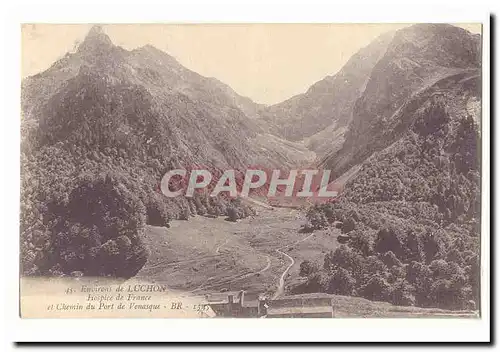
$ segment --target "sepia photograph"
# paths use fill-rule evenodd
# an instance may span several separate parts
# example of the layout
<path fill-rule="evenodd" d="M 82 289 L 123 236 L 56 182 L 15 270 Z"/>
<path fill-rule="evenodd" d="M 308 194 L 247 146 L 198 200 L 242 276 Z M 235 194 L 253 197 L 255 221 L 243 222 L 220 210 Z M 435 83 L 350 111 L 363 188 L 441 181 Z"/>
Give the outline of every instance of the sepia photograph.
<path fill-rule="evenodd" d="M 70 316 L 91 314 L 176 316 L 178 309 L 192 317 L 315 318 L 439 316 L 477 317 L 480 313 L 481 125 L 481 24 L 378 24 L 102 25 L 23 24 L 22 28 L 23 74 L 22 84 L 20 258 L 22 286 L 22 316 Z M 314 47 L 320 57 L 300 72 L 287 72 L 286 60 L 301 60 L 304 52 L 291 52 L 287 42 L 299 42 L 311 31 L 320 43 Z M 62 286 L 55 302 L 48 298 L 46 308 L 35 292 L 50 281 Z M 219 41 L 231 41 L 231 53 L 215 51 Z M 234 58 L 244 59 L 244 71 L 237 71 Z M 345 31 L 353 34 L 348 41 L 335 39 Z M 227 82 L 205 74 L 218 72 Z M 218 57 L 218 68 L 210 67 L 213 57 Z M 331 72 L 315 82 L 321 72 Z M 170 297 L 168 306 L 160 296 Z M 71 286 L 68 299 L 65 285 Z"/>

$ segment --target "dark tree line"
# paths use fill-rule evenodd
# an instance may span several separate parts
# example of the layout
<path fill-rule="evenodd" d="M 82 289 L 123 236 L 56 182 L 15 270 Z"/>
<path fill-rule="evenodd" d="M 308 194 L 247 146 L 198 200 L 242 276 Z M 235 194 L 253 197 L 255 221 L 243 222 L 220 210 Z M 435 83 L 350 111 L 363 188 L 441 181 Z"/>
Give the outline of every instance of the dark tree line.
<path fill-rule="evenodd" d="M 472 116 L 451 119 L 447 107 L 441 99 L 433 99 L 415 118 L 414 123 L 406 135 L 389 149 L 380 153 L 363 164 L 362 169 L 346 186 L 344 192 L 336 202 L 313 206 L 308 212 L 309 226 L 318 229 L 336 225 L 348 240 L 336 250 L 326 255 L 321 265 L 301 264 L 301 274 L 309 279 L 295 291 L 318 291 L 344 295 L 352 295 L 402 305 L 456 309 L 476 309 L 479 302 L 480 270 L 480 164 L 480 138 Z"/>

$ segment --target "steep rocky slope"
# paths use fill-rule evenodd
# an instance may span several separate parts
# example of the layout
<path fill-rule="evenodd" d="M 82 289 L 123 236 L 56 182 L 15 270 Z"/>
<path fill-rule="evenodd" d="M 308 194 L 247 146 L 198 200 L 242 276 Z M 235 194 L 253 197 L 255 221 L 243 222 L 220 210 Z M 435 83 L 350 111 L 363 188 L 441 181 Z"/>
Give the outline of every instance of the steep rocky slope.
<path fill-rule="evenodd" d="M 121 137 L 127 144 L 124 149 L 140 152 L 144 149 L 137 144 L 147 145 L 149 149 L 170 147 L 162 152 L 168 152 L 170 158 L 182 159 L 186 163 L 209 162 L 220 168 L 229 166 L 243 168 L 253 163 L 266 161 L 273 164 L 273 150 L 254 149 L 252 141 L 264 132 L 249 118 L 243 110 L 250 114 L 258 105 L 232 91 L 229 87 L 213 78 L 206 78 L 185 68 L 169 55 L 148 45 L 130 52 L 113 45 L 108 37 L 98 27 L 94 27 L 75 53 L 68 54 L 43 73 L 27 78 L 23 83 L 22 106 L 25 120 L 40 122 L 37 142 L 43 145 L 66 141 L 74 144 L 76 138 L 87 139 L 81 136 L 85 123 L 91 124 L 90 128 L 99 131 L 101 140 L 88 140 L 89 145 L 99 148 L 114 145 Z M 143 128 L 149 123 L 148 131 L 127 133 L 128 128 L 132 131 Z M 291 152 L 291 159 L 282 161 L 291 166 L 295 161 Z"/>
<path fill-rule="evenodd" d="M 356 104 L 343 148 L 324 159 L 323 165 L 333 169 L 337 177 L 354 165 L 360 170 L 350 178 L 336 202 L 311 208 L 307 216 L 314 227 L 339 226 L 344 234 L 342 247 L 317 260 L 322 264 L 299 290 L 318 291 L 356 296 L 398 304 L 453 309 L 477 309 L 479 302 L 480 273 L 481 173 L 481 111 L 477 108 L 481 100 L 481 82 L 479 38 L 461 29 L 446 25 L 416 25 L 397 32 L 384 57 L 375 67 L 363 95 Z"/>
<path fill-rule="evenodd" d="M 352 166 L 363 161 L 374 152 L 382 149 L 395 141 L 408 124 L 403 121 L 405 116 L 412 115 L 408 112 L 419 107 L 418 96 L 440 81 L 458 74 L 478 75 L 480 70 L 480 37 L 460 28 L 449 25 L 420 24 L 397 31 L 383 56 L 374 67 L 361 97 L 356 101 L 352 114 L 352 118 L 345 136 L 345 142 L 341 150 L 333 152 L 325 157 L 321 164 L 335 171 L 333 176 L 339 176 Z"/>
<path fill-rule="evenodd" d="M 159 192 L 159 182 L 166 171 L 175 168 L 206 168 L 219 173 L 228 168 L 243 170 L 252 165 L 285 168 L 312 157 L 305 147 L 274 137 L 270 140 L 264 136 L 265 132 L 248 116 L 253 103 L 217 80 L 204 77 L 183 67 L 171 56 L 149 45 L 130 51 L 115 46 L 99 26 L 94 26 L 75 53 L 68 53 L 44 72 L 25 79 L 22 84 L 21 231 L 22 271 L 29 274 L 67 274 L 73 271 L 81 271 L 86 275 L 132 276 L 143 265 L 147 256 L 141 240 L 146 224 L 165 226 L 171 218 L 188 218 L 190 214 L 224 215 L 230 210 L 239 216 L 249 215 L 248 206 L 222 198 L 212 198 L 200 193 L 194 198 L 167 198 Z"/>

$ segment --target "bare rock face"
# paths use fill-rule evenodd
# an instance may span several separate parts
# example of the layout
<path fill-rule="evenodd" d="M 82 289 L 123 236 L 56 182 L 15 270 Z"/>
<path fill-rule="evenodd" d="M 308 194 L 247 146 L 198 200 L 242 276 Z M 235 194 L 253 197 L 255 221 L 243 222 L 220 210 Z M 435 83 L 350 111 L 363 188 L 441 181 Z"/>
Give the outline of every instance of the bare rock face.
<path fill-rule="evenodd" d="M 110 38 L 103 32 L 102 26 L 98 25 L 94 25 L 90 30 L 87 35 L 83 42 L 79 46 L 78 51 L 80 52 L 91 53 L 96 54 L 100 52 L 104 52 L 108 50 L 114 46 Z"/>
<path fill-rule="evenodd" d="M 419 24 L 397 31 L 384 54 L 374 66 L 363 92 L 356 101 L 352 111 L 352 118 L 345 136 L 345 143 L 341 149 L 325 157 L 321 164 L 334 170 L 336 176 L 340 175 L 352 166 L 365 160 L 373 153 L 386 147 L 395 141 L 411 124 L 413 114 L 423 102 L 423 96 L 439 82 L 461 74 L 466 75 L 456 80 L 458 81 L 466 76 L 477 76 L 480 71 L 480 38 L 461 28 L 443 24 Z"/>

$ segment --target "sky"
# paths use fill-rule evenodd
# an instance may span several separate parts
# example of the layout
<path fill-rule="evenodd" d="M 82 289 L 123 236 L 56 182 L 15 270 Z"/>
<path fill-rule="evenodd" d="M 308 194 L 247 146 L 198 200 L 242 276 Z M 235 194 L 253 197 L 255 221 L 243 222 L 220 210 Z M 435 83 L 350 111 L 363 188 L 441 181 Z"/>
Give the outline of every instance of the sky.
<path fill-rule="evenodd" d="M 410 24 L 127 24 L 110 24 L 102 27 L 114 43 L 129 50 L 148 44 L 166 52 L 177 59 L 182 65 L 202 75 L 216 78 L 232 87 L 237 93 L 250 98 L 258 103 L 269 104 L 277 103 L 304 92 L 313 84 L 326 76 L 335 74 L 355 52 L 367 45 L 380 34 L 405 27 Z M 22 24 L 22 78 L 44 71 L 69 51 L 74 51 L 78 43 L 82 41 L 92 25 L 88 24 Z M 481 33 L 481 24 L 455 24 L 474 33 Z"/>

